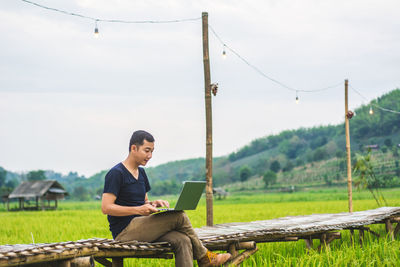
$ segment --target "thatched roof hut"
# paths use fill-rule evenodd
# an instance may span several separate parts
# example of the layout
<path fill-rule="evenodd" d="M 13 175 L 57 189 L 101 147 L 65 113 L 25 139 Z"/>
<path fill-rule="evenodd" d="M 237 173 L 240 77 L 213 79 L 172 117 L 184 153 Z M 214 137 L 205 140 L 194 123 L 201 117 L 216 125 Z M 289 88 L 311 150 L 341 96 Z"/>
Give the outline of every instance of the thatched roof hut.
<path fill-rule="evenodd" d="M 41 180 L 39 181 L 26 181 L 22 183 L 9 194 L 8 199 L 7 206 L 9 210 L 9 200 L 14 199 L 19 199 L 19 210 L 28 209 L 57 209 L 57 201 L 65 198 L 68 194 L 65 190 L 61 184 L 54 180 Z M 36 200 L 36 206 L 31 206 L 29 200 Z M 53 206 L 50 205 L 50 200 L 54 200 L 55 205 Z M 47 205 L 44 204 L 44 200 L 47 200 Z M 27 206 L 25 204 L 27 200 Z"/>

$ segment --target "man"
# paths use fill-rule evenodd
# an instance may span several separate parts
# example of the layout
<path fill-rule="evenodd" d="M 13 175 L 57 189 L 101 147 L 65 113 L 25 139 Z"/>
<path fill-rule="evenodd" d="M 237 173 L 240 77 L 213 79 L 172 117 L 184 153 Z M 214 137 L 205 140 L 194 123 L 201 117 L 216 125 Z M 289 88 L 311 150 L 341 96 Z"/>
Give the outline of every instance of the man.
<path fill-rule="evenodd" d="M 112 168 L 106 175 L 103 195 L 102 200 L 102 212 L 108 215 L 108 219 L 113 238 L 119 241 L 125 241 L 134 240 L 146 242 L 161 241 L 169 242 L 172 246 L 175 254 L 175 266 L 193 266 L 193 258 L 198 261 L 199 266 L 218 266 L 226 262 L 232 256 L 228 253 L 220 254 L 213 253 L 207 250 L 198 238 L 186 214 L 182 211 L 177 211 L 152 214 L 158 211 L 156 207 L 166 206 L 169 207 L 169 203 L 164 200 L 149 201 L 147 193 L 151 188 L 145 170 L 138 166 L 145 166 L 152 157 L 154 149 L 154 139 L 152 135 L 145 131 L 135 131 L 130 140 L 128 157 L 123 161 Z"/>

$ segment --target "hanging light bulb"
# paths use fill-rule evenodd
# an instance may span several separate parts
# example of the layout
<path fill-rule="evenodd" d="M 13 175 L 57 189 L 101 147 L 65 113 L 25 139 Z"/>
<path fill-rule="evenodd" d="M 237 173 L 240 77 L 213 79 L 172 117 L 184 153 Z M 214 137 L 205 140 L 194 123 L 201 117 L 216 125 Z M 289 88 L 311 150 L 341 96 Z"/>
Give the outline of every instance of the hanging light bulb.
<path fill-rule="evenodd" d="M 97 23 L 97 19 L 95 22 L 94 37 L 97 38 L 98 38 L 99 34 Z"/>
<path fill-rule="evenodd" d="M 296 90 L 296 104 L 300 103 L 299 102 L 298 92 Z"/>
<path fill-rule="evenodd" d="M 224 45 L 222 55 L 223 59 L 226 59 L 226 53 L 225 46 L 227 45 Z"/>
<path fill-rule="evenodd" d="M 372 115 L 374 114 L 374 112 L 372 108 L 372 106 L 370 106 L 369 114 Z"/>

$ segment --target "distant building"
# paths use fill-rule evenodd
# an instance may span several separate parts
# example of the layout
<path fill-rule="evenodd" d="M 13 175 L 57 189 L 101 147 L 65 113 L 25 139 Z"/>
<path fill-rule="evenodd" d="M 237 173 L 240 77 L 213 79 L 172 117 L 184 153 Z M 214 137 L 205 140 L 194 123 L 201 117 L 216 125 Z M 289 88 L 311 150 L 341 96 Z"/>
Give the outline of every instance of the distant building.
<path fill-rule="evenodd" d="M 364 147 L 367 149 L 378 150 L 379 149 L 379 145 L 377 144 L 374 144 L 370 145 L 365 145 Z"/>
<path fill-rule="evenodd" d="M 215 187 L 214 189 L 213 187 L 213 195 L 217 197 L 217 199 L 227 198 L 225 197 L 228 195 L 228 191 L 227 193 L 223 188 L 219 187 Z"/>
<path fill-rule="evenodd" d="M 18 210 L 33 210 L 56 209 L 58 205 L 58 200 L 62 200 L 68 194 L 62 186 L 57 181 L 53 180 L 42 180 L 38 181 L 27 181 L 22 183 L 9 194 L 7 200 L 7 210 L 9 210 L 9 206 L 10 200 L 14 199 L 18 199 L 19 205 Z M 54 206 L 51 205 L 51 201 L 54 201 Z M 35 203 L 32 205 L 32 201 Z"/>

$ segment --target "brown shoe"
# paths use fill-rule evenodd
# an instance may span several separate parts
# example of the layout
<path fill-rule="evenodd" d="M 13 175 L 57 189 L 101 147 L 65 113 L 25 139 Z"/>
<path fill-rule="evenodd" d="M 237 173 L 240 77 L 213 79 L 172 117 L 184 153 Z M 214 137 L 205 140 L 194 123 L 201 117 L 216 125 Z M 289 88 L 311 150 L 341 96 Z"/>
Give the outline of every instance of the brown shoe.
<path fill-rule="evenodd" d="M 231 255 L 230 253 L 226 253 L 220 254 L 214 253 L 210 251 L 207 251 L 206 255 L 200 259 L 199 258 L 198 263 L 199 267 L 206 267 L 215 266 L 219 266 L 223 264 L 228 261 L 231 257 Z"/>

